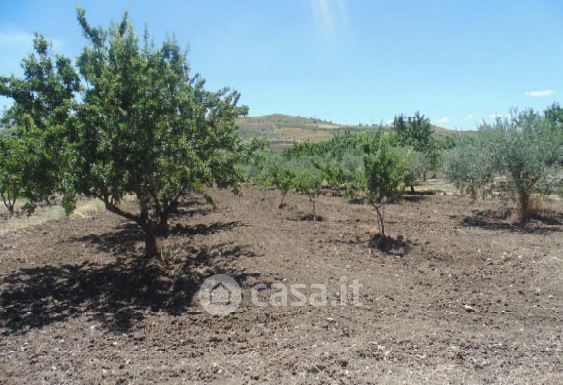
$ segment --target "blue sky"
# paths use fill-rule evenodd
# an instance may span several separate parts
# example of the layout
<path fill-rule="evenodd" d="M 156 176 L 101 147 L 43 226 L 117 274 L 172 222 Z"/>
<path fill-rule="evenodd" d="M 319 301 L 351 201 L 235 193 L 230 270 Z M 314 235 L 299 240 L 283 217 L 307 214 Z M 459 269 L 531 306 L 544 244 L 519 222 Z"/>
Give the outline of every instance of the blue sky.
<path fill-rule="evenodd" d="M 560 103 L 563 92 L 563 0 L 494 0 L 404 0 L 295 0 L 273 1 L 262 0 L 136 1 L 103 0 L 93 1 L 24 1 L 0 0 L 0 74 L 20 73 L 19 62 L 31 49 L 31 38 L 34 31 L 42 32 L 53 44 L 56 51 L 75 58 L 84 42 L 74 15 L 76 4 L 84 6 L 92 24 L 107 24 L 127 10 L 140 31 L 145 23 L 157 41 L 173 33 L 179 42 L 189 49 L 192 69 L 205 77 L 209 88 L 233 87 L 242 93 L 242 102 L 250 106 L 250 115 L 277 113 L 315 117 L 349 124 L 386 122 L 396 114 L 420 111 L 438 124 L 453 129 L 473 129 L 480 120 L 504 114 L 512 107 L 542 109 L 556 100 Z M 0 106 L 8 103 L 7 99 L 0 99 Z"/>

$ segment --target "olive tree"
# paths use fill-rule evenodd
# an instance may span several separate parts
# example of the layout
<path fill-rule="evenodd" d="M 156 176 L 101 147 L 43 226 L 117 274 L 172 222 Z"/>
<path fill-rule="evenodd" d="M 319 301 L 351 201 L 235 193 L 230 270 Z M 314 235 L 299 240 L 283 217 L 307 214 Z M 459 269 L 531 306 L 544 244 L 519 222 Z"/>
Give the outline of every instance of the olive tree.
<path fill-rule="evenodd" d="M 521 112 L 513 111 L 510 117 L 505 119 L 498 119 L 492 124 L 483 123 L 475 137 L 461 142 L 448 154 L 445 164 L 446 176 L 457 186 L 474 194 L 480 190 L 495 188 L 508 193 L 516 198 L 518 218 L 525 222 L 530 216 L 530 198 L 533 193 L 549 187 L 554 184 L 561 183 L 557 166 L 561 159 L 563 142 L 563 131 L 560 124 L 549 118 L 548 114 L 541 114 L 530 110 Z"/>
<path fill-rule="evenodd" d="M 75 154 L 72 177 L 68 184 L 68 196 L 79 194 L 96 197 L 103 201 L 107 210 L 137 223 L 144 232 L 146 255 L 153 256 L 158 253 L 157 236 L 167 231 L 169 216 L 181 196 L 189 192 L 205 195 L 204 186 L 230 187 L 236 190 L 243 177 L 236 165 L 254 150 L 255 146 L 243 143 L 236 134 L 235 119 L 247 113 L 247 107 L 238 105 L 239 93 L 226 89 L 215 92 L 206 91 L 202 78 L 191 74 L 186 52 L 173 40 L 167 39 L 157 48 L 146 34 L 141 44 L 126 13 L 119 23 L 113 23 L 107 28 L 91 26 L 86 19 L 84 10 L 78 9 L 78 20 L 88 43 L 77 60 L 77 65 L 85 87 L 75 120 L 77 137 L 74 143 Z M 137 197 L 137 210 L 129 210 L 120 205 L 126 194 Z"/>
<path fill-rule="evenodd" d="M 492 186 L 495 176 L 494 164 L 491 152 L 483 150 L 482 146 L 486 145 L 483 134 L 476 137 L 458 137 L 456 146 L 446 152 L 443 167 L 443 171 L 450 182 L 463 193 L 468 194 L 474 199 L 479 195 L 484 196 Z"/>

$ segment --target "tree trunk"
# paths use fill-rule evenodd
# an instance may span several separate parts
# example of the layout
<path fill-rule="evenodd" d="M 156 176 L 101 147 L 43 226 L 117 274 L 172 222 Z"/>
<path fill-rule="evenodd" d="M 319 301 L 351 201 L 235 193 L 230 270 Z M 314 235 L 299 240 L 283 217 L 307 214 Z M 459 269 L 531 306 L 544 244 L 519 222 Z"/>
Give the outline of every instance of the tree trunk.
<path fill-rule="evenodd" d="M 7 206 L 8 211 L 9 215 L 9 216 L 13 216 L 14 214 L 14 203 L 10 202 L 9 202 Z"/>
<path fill-rule="evenodd" d="M 14 208 L 16 200 L 15 198 L 13 199 L 12 200 L 8 191 L 7 197 L 3 194 L 1 194 L 2 200 L 4 204 L 8 211 L 9 216 L 13 216 L 14 212 Z"/>
<path fill-rule="evenodd" d="M 380 233 L 382 237 L 386 237 L 385 236 L 384 220 L 382 212 L 380 211 L 380 207 L 374 205 L 375 210 L 376 210 L 378 225 Z"/>
<path fill-rule="evenodd" d="M 279 208 L 282 208 L 284 204 L 284 199 L 287 193 L 288 192 L 284 192 L 283 194 L 282 192 L 282 196 L 281 201 L 279 205 Z"/>
<path fill-rule="evenodd" d="M 168 218 L 167 216 L 165 217 L 161 217 L 160 221 L 157 225 L 156 223 L 156 234 L 159 235 L 167 235 L 169 229 L 168 222 Z"/>
<path fill-rule="evenodd" d="M 312 201 L 313 213 L 313 219 L 316 220 L 316 213 L 315 204 L 315 200 L 313 197 Z"/>
<path fill-rule="evenodd" d="M 145 255 L 148 257 L 153 257 L 158 255 L 158 250 L 157 241 L 155 235 L 153 234 L 149 231 L 150 232 L 145 232 Z"/>
<path fill-rule="evenodd" d="M 415 192 L 413 184 L 412 186 L 411 184 L 410 189 L 411 193 L 414 193 Z"/>
<path fill-rule="evenodd" d="M 529 193 L 524 191 L 520 191 L 518 194 L 517 215 L 520 222 L 525 222 L 529 219 L 530 215 L 530 195 Z"/>
<path fill-rule="evenodd" d="M 154 222 L 142 226 L 145 234 L 145 253 L 147 257 L 154 257 L 159 255 L 158 236 L 164 236 L 168 234 L 169 227 L 168 226 L 168 216 L 163 216 L 165 217 L 161 217 L 160 221 L 156 223 Z"/>

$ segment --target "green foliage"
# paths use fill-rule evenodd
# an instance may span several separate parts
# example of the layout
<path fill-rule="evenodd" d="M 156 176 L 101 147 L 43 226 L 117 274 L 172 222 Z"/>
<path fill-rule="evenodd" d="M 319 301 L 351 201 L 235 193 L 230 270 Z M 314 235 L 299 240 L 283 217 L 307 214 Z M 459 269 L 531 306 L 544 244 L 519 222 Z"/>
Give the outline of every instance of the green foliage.
<path fill-rule="evenodd" d="M 546 118 L 550 123 L 554 129 L 563 130 L 563 109 L 558 103 L 554 103 L 545 110 L 544 114 Z"/>
<path fill-rule="evenodd" d="M 369 203 L 374 204 L 380 204 L 387 200 L 400 200 L 404 191 L 406 179 L 408 175 L 408 158 L 410 154 L 402 149 L 391 145 L 388 137 L 383 136 L 377 140 L 364 144 L 364 169 L 366 181 L 366 195 Z"/>
<path fill-rule="evenodd" d="M 323 178 L 329 185 L 339 188 L 343 188 L 347 197 L 354 199 L 361 188 L 363 184 L 363 163 L 361 155 L 356 151 L 350 150 L 338 156 L 326 157 L 314 161 L 313 165 L 320 171 Z"/>
<path fill-rule="evenodd" d="M 474 138 L 459 138 L 456 146 L 445 153 L 445 158 L 443 168 L 444 173 L 450 182 L 463 193 L 467 194 L 474 198 L 478 195 L 487 193 L 494 179 L 495 172 L 494 171 L 491 152 L 482 151 L 482 145 L 486 145 L 484 136 L 478 136 Z"/>
<path fill-rule="evenodd" d="M 12 136 L 0 136 L 0 196 L 10 215 L 14 214 L 14 207 L 17 200 L 19 198 L 24 185 L 25 173 L 25 164 L 23 161 L 27 156 L 25 147 L 20 139 Z"/>
<path fill-rule="evenodd" d="M 428 164 L 428 159 L 423 153 L 416 151 L 411 151 L 408 159 L 407 170 L 407 174 L 405 178 L 405 184 L 411 188 L 411 191 L 414 191 L 414 186 L 418 184 L 420 180 L 423 179 L 425 174 L 429 167 Z"/>
<path fill-rule="evenodd" d="M 417 112 L 411 117 L 406 117 L 401 115 L 394 118 L 393 126 L 393 130 L 396 134 L 400 145 L 413 147 L 416 151 L 427 152 L 433 141 L 432 132 L 432 127 L 429 119 Z"/>
<path fill-rule="evenodd" d="M 434 139 L 433 134 L 432 126 L 429 119 L 417 112 L 411 117 L 406 117 L 402 115 L 395 117 L 393 124 L 393 131 L 396 135 L 398 144 L 404 147 L 410 147 L 420 154 L 413 159 L 416 163 L 411 168 L 421 169 L 420 178 L 425 180 L 428 172 L 437 170 L 440 154 L 440 144 Z"/>
<path fill-rule="evenodd" d="M 308 142 L 298 143 L 291 147 L 283 151 L 283 155 L 288 159 L 294 159 L 309 156 L 341 158 L 345 154 L 351 151 L 359 151 L 362 144 L 372 136 L 377 136 L 381 134 L 381 130 L 371 130 L 373 131 L 357 132 L 346 132 L 341 135 L 336 136 L 328 140 L 314 143 Z"/>
<path fill-rule="evenodd" d="M 4 125 L 17 128 L 16 133 L 24 142 L 34 160 L 33 166 L 27 166 L 25 189 L 25 195 L 30 200 L 29 208 L 33 208 L 35 203 L 48 197 L 52 192 L 60 192 L 62 188 L 62 176 L 68 164 L 68 138 L 72 136 L 68 124 L 75 106 L 74 96 L 80 89 L 79 78 L 69 59 L 63 56 L 53 54 L 48 43 L 42 35 L 36 34 L 34 40 L 34 52 L 22 61 L 23 78 L 9 77 L 0 77 L 0 95 L 13 99 L 14 103 L 3 115 L 2 120 Z"/>
<path fill-rule="evenodd" d="M 271 185 L 280 190 L 282 194 L 282 197 L 279 206 L 280 208 L 283 207 L 285 197 L 290 190 L 295 184 L 295 172 L 290 168 L 286 166 L 279 163 L 275 163 L 270 169 Z"/>
<path fill-rule="evenodd" d="M 475 138 L 461 142 L 448 154 L 445 166 L 446 175 L 457 187 L 474 195 L 478 192 L 486 191 L 494 188 L 518 196 L 518 211 L 521 219 L 526 220 L 529 215 L 529 195 L 540 190 L 546 191 L 561 184 L 560 170 L 558 164 L 562 159 L 563 131 L 559 122 L 551 116 L 552 110 L 548 110 L 544 115 L 531 111 L 518 112 L 514 111 L 509 119 L 497 119 L 494 124 L 482 124 Z"/>

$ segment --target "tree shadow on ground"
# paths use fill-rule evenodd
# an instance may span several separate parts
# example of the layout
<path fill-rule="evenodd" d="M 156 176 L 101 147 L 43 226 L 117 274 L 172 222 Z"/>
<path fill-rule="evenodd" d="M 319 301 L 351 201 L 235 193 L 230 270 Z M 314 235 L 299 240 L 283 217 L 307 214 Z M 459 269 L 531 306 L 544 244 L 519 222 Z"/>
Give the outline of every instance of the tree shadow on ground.
<path fill-rule="evenodd" d="M 489 230 L 503 230 L 516 233 L 531 234 L 544 234 L 562 231 L 559 226 L 563 224 L 563 213 L 551 210 L 544 210 L 533 216 L 524 224 L 513 219 L 513 209 L 502 209 L 500 210 L 473 210 L 472 215 L 463 217 L 461 223 L 465 227 L 477 227 Z"/>
<path fill-rule="evenodd" d="M 410 194 L 405 194 L 404 197 L 405 201 L 412 202 L 419 202 L 424 201 L 429 199 L 430 194 L 421 194 L 417 193 L 417 194 L 412 193 Z"/>
<path fill-rule="evenodd" d="M 245 273 L 231 269 L 228 262 L 241 257 L 256 257 L 247 247 L 223 243 L 213 246 L 200 248 L 196 254 L 187 253 L 172 264 L 154 260 L 148 261 L 142 257 L 137 256 L 121 258 L 114 262 L 105 264 L 84 263 L 55 266 L 48 265 L 18 270 L 0 280 L 0 325 L 5 335 L 22 333 L 57 322 L 88 314 L 88 319 L 100 321 L 104 327 L 111 331 L 121 333 L 129 330 L 137 322 L 143 319 L 147 312 L 157 312 L 161 311 L 177 315 L 189 311 L 200 284 L 209 275 L 219 273 L 229 274 L 243 283 L 248 277 Z M 217 263 L 218 254 L 224 264 Z"/>
<path fill-rule="evenodd" d="M 218 233 L 218 232 L 231 230 L 237 227 L 249 226 L 239 221 L 233 221 L 229 222 L 216 222 L 209 224 L 200 224 L 189 226 L 178 224 L 171 228 L 168 235 L 185 235 L 189 236 L 198 235 L 208 235 Z"/>
<path fill-rule="evenodd" d="M 144 236 L 140 227 L 134 223 L 125 223 L 118 226 L 116 230 L 101 234 L 90 234 L 78 237 L 71 237 L 68 241 L 82 243 L 87 242 L 93 244 L 97 250 L 106 253 L 110 253 L 116 255 L 124 255 L 128 253 L 135 252 L 135 245 L 144 241 Z M 247 226 L 239 221 L 232 221 L 230 222 L 216 222 L 209 224 L 198 224 L 189 226 L 178 224 L 170 229 L 168 233 L 161 238 L 166 238 L 170 236 L 181 236 L 208 235 L 217 233 L 223 231 L 228 231 L 240 226 Z"/>
<path fill-rule="evenodd" d="M 412 246 L 401 234 L 396 237 L 386 235 L 376 234 L 370 239 L 369 243 L 370 247 L 374 248 L 386 254 L 396 256 L 403 256 L 408 253 Z"/>

